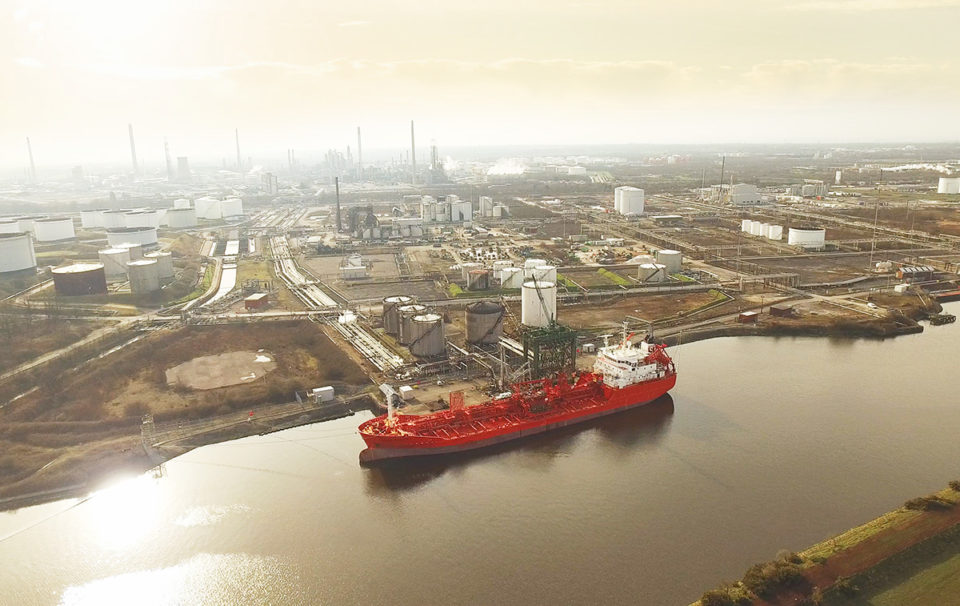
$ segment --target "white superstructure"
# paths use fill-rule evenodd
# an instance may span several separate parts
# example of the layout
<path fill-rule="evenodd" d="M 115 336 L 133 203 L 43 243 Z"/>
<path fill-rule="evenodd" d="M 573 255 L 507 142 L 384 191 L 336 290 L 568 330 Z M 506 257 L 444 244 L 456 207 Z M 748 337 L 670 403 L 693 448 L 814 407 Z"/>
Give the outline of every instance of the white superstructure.
<path fill-rule="evenodd" d="M 599 349 L 594 367 L 594 372 L 602 375 L 605 384 L 614 388 L 621 389 L 630 385 L 653 379 L 661 378 L 667 374 L 668 369 L 647 357 L 654 351 L 654 346 L 649 343 L 642 341 L 636 345 L 632 345 L 627 337 L 617 344 L 605 346 Z"/>

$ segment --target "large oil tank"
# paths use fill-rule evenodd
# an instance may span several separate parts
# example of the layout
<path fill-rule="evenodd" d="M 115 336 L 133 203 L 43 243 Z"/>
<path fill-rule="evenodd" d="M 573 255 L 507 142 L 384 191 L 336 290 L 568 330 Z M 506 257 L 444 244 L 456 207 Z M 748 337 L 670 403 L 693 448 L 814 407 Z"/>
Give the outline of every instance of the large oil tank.
<path fill-rule="evenodd" d="M 159 228 L 159 216 L 155 210 L 137 210 L 129 212 L 124 215 L 124 226 L 131 228 Z"/>
<path fill-rule="evenodd" d="M 524 268 L 524 281 L 536 281 L 557 282 L 557 267 L 550 265 L 542 265 L 530 268 Z"/>
<path fill-rule="evenodd" d="M 778 241 L 782 240 L 783 234 L 783 226 L 779 225 L 770 225 L 767 235 L 768 239 Z"/>
<path fill-rule="evenodd" d="M 107 239 L 110 246 L 113 247 L 127 243 L 137 243 L 146 248 L 154 247 L 157 243 L 157 229 L 153 227 L 132 227 L 130 228 L 113 228 L 107 230 Z"/>
<path fill-rule="evenodd" d="M 222 218 L 222 209 L 220 200 L 209 196 L 204 196 L 195 200 L 194 205 L 197 217 L 207 219 L 218 219 Z"/>
<path fill-rule="evenodd" d="M 413 330 L 413 320 L 416 316 L 424 314 L 427 310 L 426 306 L 418 304 L 410 304 L 408 305 L 398 306 L 398 334 L 397 341 L 403 345 L 409 345 L 412 338 Z"/>
<path fill-rule="evenodd" d="M 547 265 L 547 263 L 545 260 L 536 258 L 529 258 L 524 261 L 523 268 L 527 269 Z"/>
<path fill-rule="evenodd" d="M 435 313 L 428 313 L 412 317 L 412 332 L 409 347 L 410 351 L 414 356 L 430 358 L 440 356 L 445 353 L 445 342 L 442 316 Z"/>
<path fill-rule="evenodd" d="M 242 199 L 237 197 L 233 197 L 223 200 L 220 204 L 222 217 L 235 217 L 243 215 L 243 208 Z"/>
<path fill-rule="evenodd" d="M 467 286 L 469 290 L 474 291 L 488 290 L 490 286 L 490 273 L 488 270 L 480 269 L 476 269 L 469 272 Z"/>
<path fill-rule="evenodd" d="M 413 303 L 413 298 L 405 295 L 396 295 L 384 298 L 382 302 L 382 314 L 384 331 L 389 335 L 398 335 L 400 322 L 399 307 L 409 305 Z"/>
<path fill-rule="evenodd" d="M 496 344 L 502 336 L 505 309 L 502 304 L 491 301 L 480 301 L 467 305 L 465 313 L 466 319 L 467 342 L 476 345 Z"/>
<path fill-rule="evenodd" d="M 670 275 L 678 273 L 682 270 L 682 254 L 680 251 L 668 249 L 658 250 L 656 254 L 656 262 L 665 266 L 666 268 L 666 273 Z"/>
<path fill-rule="evenodd" d="M 191 203 L 189 199 L 182 198 L 174 200 L 173 208 L 178 210 L 185 209 L 191 209 Z"/>
<path fill-rule="evenodd" d="M 523 283 L 521 298 L 521 321 L 524 326 L 539 327 L 546 326 L 556 319 L 556 284 L 552 282 L 529 281 Z"/>
<path fill-rule="evenodd" d="M 752 221 L 750 228 L 750 234 L 756 236 L 762 236 L 762 227 L 763 223 L 759 221 Z"/>
<path fill-rule="evenodd" d="M 106 229 L 113 229 L 125 227 L 125 215 L 131 210 L 127 209 L 122 210 L 106 210 L 102 211 L 100 219 L 101 225 Z"/>
<path fill-rule="evenodd" d="M 159 264 L 155 259 L 139 259 L 127 263 L 127 273 L 129 277 L 131 292 L 135 294 L 146 294 L 158 291 L 160 287 Z"/>
<path fill-rule="evenodd" d="M 752 222 L 750 219 L 743 219 L 741 222 L 741 231 L 744 232 L 749 232 L 750 230 L 750 226 Z"/>
<path fill-rule="evenodd" d="M 493 262 L 493 272 L 492 276 L 495 281 L 500 282 L 501 280 L 501 273 L 504 268 L 511 267 L 513 266 L 513 262 L 509 260 L 497 260 Z"/>
<path fill-rule="evenodd" d="M 960 177 L 939 177 L 937 194 L 960 194 Z"/>
<path fill-rule="evenodd" d="M 653 283 L 665 281 L 667 278 L 666 266 L 658 263 L 652 264 L 643 264 L 638 267 L 638 279 L 644 283 Z"/>
<path fill-rule="evenodd" d="M 100 294 L 106 294 L 107 286 L 104 265 L 100 263 L 74 263 L 74 264 L 62 267 L 54 268 L 52 272 L 55 290 L 58 295 L 69 296 L 74 296 Z"/>
<path fill-rule="evenodd" d="M 141 244 L 133 242 L 124 242 L 114 247 L 128 250 L 129 254 L 129 260 L 135 260 L 144 258 L 143 247 Z"/>
<path fill-rule="evenodd" d="M 93 209 L 81 211 L 81 227 L 86 229 L 99 228 L 103 227 L 102 218 L 102 214 L 106 209 Z"/>
<path fill-rule="evenodd" d="M 35 234 L 35 224 L 37 220 L 45 219 L 47 217 L 41 216 L 25 216 L 17 218 L 19 226 L 19 231 L 25 233 Z"/>
<path fill-rule="evenodd" d="M 13 234 L 22 233 L 19 226 L 19 222 L 15 220 L 0 220 L 0 234 Z"/>
<path fill-rule="evenodd" d="M 789 228 L 788 233 L 788 244 L 799 246 L 805 248 L 823 248 L 825 244 L 825 229 L 817 227 L 803 227 L 799 228 Z"/>
<path fill-rule="evenodd" d="M 517 289 L 521 288 L 523 281 L 523 269 L 515 267 L 506 267 L 501 270 L 501 286 L 505 289 Z"/>
<path fill-rule="evenodd" d="M 127 265 L 131 260 L 129 250 L 124 248 L 108 248 L 100 250 L 98 254 L 100 262 L 104 267 L 105 273 L 108 278 L 117 279 L 125 277 L 127 270 Z"/>
<path fill-rule="evenodd" d="M 158 272 L 159 278 L 163 281 L 171 279 L 175 276 L 175 271 L 172 254 L 166 251 L 157 251 L 144 254 L 143 259 L 153 259 L 157 261 L 158 265 Z"/>
<path fill-rule="evenodd" d="M 73 239 L 76 237 L 74 226 L 73 219 L 69 217 L 63 217 L 59 218 L 50 218 L 37 220 L 34 224 L 35 235 L 38 242 L 52 242 Z"/>
<path fill-rule="evenodd" d="M 172 229 L 179 229 L 193 227 L 197 227 L 197 215 L 194 209 L 188 207 L 186 208 L 180 208 L 168 209 L 166 217 L 168 225 Z"/>
<path fill-rule="evenodd" d="M 461 264 L 461 272 L 463 280 L 468 280 L 470 272 L 475 270 L 482 269 L 483 265 L 481 263 L 473 262 L 465 262 Z"/>
<path fill-rule="evenodd" d="M 37 264 L 31 235 L 26 233 L 5 233 L 0 235 L 0 273 L 15 272 L 35 268 Z"/>

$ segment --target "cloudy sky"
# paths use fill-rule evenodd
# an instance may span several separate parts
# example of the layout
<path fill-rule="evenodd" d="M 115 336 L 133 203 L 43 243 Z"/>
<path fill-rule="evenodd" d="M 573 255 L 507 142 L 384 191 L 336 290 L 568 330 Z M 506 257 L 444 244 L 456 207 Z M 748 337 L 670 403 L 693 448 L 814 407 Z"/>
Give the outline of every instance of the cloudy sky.
<path fill-rule="evenodd" d="M 363 126 L 365 147 L 399 147 L 405 144 L 409 119 L 416 119 L 420 140 L 449 145 L 489 144 L 930 141 L 960 140 L 960 0 L 573 0 L 354 0 L 257 0 L 0 0 L 0 165 L 24 164 L 24 137 L 31 136 L 39 161 L 81 163 L 125 158 L 127 122 L 132 122 L 146 160 L 160 162 L 163 136 L 169 137 L 174 155 L 230 156 L 234 126 L 240 128 L 245 151 L 317 149 L 353 143 L 356 125 Z"/>

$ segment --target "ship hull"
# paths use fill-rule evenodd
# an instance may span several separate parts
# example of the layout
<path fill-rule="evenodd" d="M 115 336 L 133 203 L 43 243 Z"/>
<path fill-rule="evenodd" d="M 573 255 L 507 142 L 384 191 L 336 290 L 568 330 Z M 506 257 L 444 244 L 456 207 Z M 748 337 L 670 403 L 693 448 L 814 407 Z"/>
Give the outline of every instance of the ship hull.
<path fill-rule="evenodd" d="M 360 453 L 360 463 L 367 464 L 388 459 L 430 456 L 457 453 L 484 448 L 576 424 L 645 405 L 665 394 L 675 385 L 677 375 L 673 374 L 657 380 L 619 390 L 604 388 L 604 398 L 599 405 L 586 406 L 580 411 L 549 415 L 526 420 L 521 424 L 487 432 L 482 432 L 452 440 L 440 440 L 415 436 L 372 436 L 360 432 L 368 447 Z"/>

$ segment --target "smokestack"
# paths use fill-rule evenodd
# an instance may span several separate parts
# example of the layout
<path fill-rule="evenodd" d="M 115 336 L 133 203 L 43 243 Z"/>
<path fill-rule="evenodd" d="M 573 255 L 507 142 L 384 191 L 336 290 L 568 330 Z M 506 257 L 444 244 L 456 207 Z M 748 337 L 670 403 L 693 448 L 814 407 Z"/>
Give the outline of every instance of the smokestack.
<path fill-rule="evenodd" d="M 243 172 L 243 166 L 241 154 L 240 150 L 239 137 L 238 129 L 235 129 L 236 152 L 237 164 L 237 168 L 238 172 Z"/>
<path fill-rule="evenodd" d="M 134 175 L 137 176 L 139 175 L 139 169 L 136 151 L 134 135 L 132 124 L 128 124 L 128 129 L 130 145 L 131 157 Z"/>
<path fill-rule="evenodd" d="M 336 201 L 336 211 L 337 231 L 338 233 L 342 231 L 341 214 L 340 193 L 339 182 L 339 177 L 335 177 Z"/>
<path fill-rule="evenodd" d="M 361 140 L 361 130 L 359 126 L 357 128 L 357 138 L 358 160 L 358 180 L 362 181 L 363 177 L 362 145 Z"/>
<path fill-rule="evenodd" d="M 721 170 L 720 177 L 717 202 L 719 203 L 722 198 L 722 189 L 724 172 L 725 164 L 725 154 L 722 158 Z"/>
<path fill-rule="evenodd" d="M 37 180 L 37 176 L 30 138 L 27 136 L 26 140 L 28 151 L 29 158 L 30 162 L 30 175 L 31 181 L 36 182 Z"/>
<path fill-rule="evenodd" d="M 416 154 L 415 141 L 414 122 L 415 121 L 411 120 L 411 152 L 412 174 L 412 184 L 416 186 Z"/>
<path fill-rule="evenodd" d="M 164 151 L 168 181 L 168 182 L 172 182 L 175 177 L 174 170 L 169 150 L 169 146 L 167 141 L 165 137 L 164 142 Z"/>

